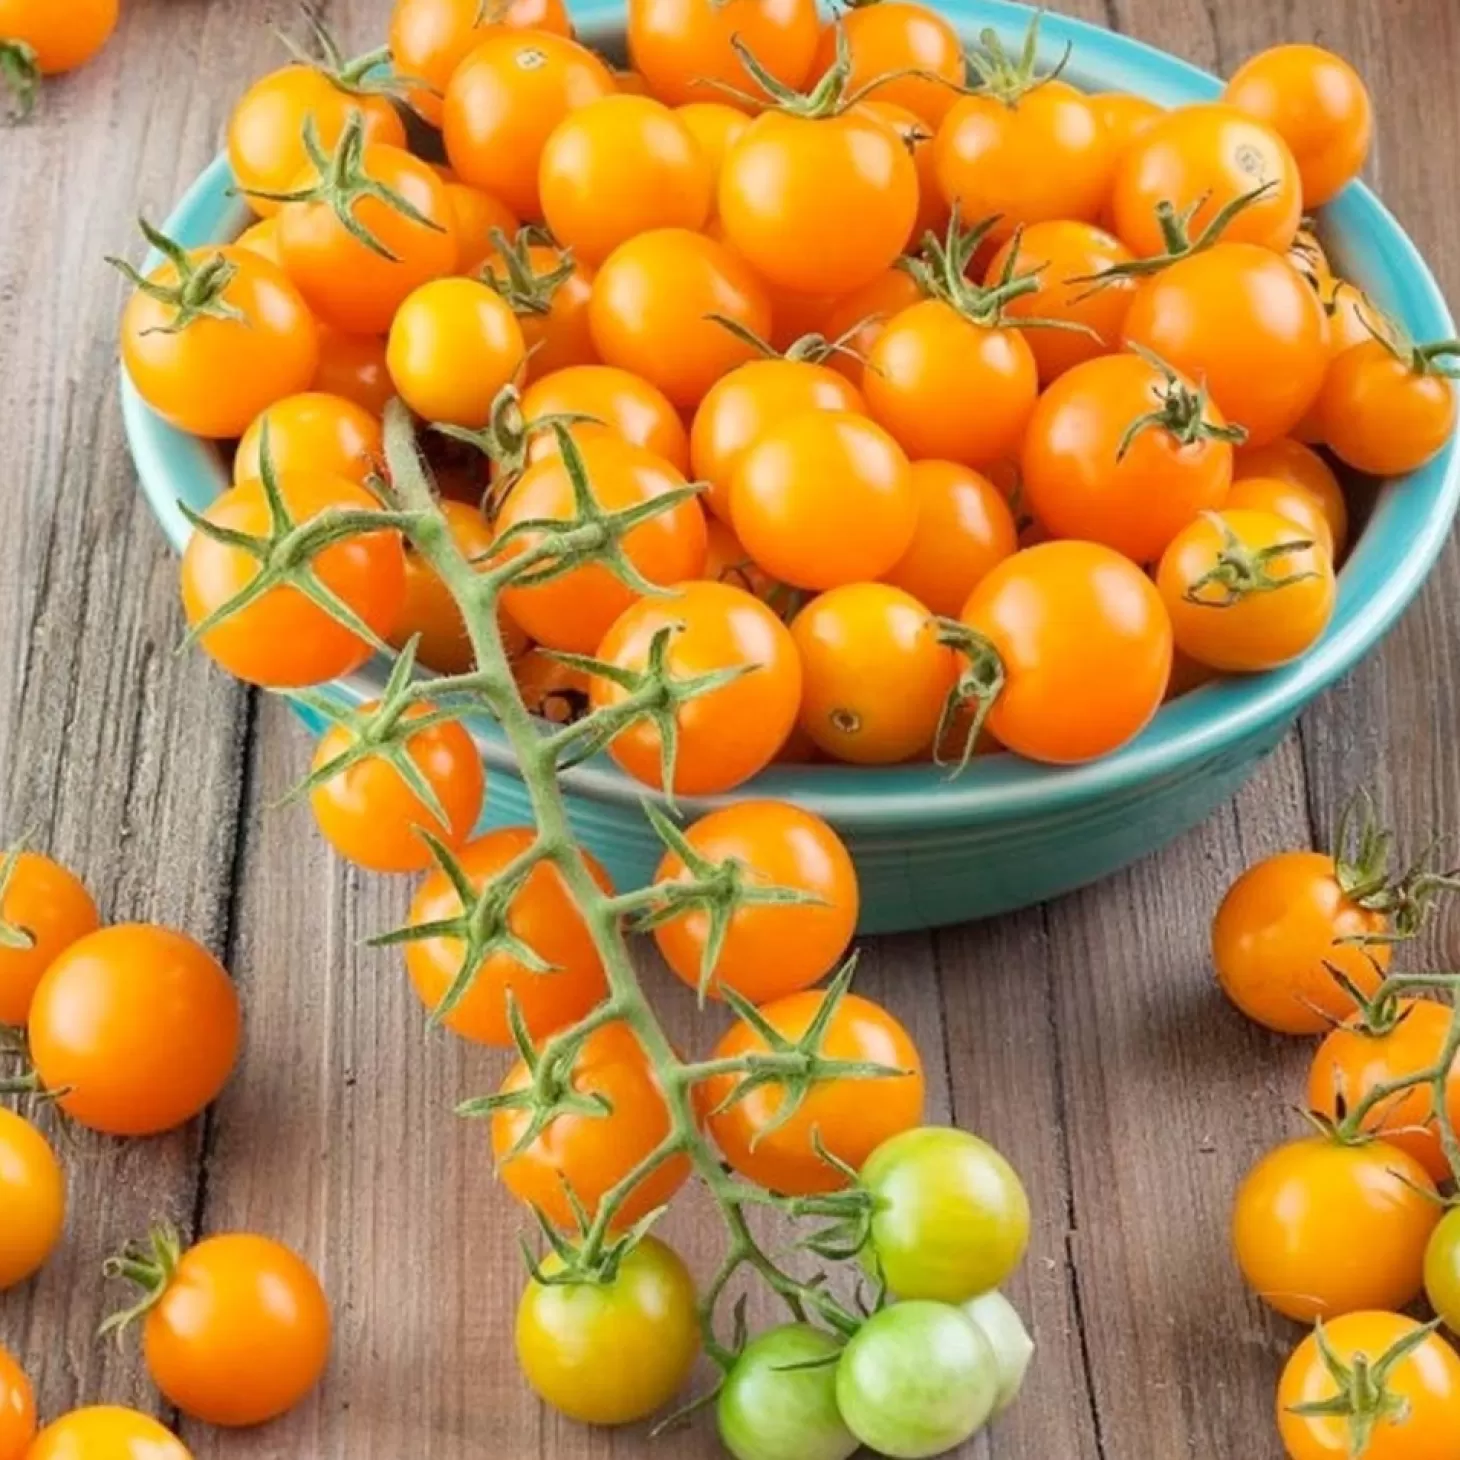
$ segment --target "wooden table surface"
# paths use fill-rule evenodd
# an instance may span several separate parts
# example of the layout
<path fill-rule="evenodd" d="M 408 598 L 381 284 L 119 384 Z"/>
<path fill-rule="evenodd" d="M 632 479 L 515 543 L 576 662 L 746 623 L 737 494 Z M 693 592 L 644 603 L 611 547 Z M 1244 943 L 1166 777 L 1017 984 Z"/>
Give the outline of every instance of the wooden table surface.
<path fill-rule="evenodd" d="M 320 1269 L 338 1313 L 337 1355 L 323 1390 L 287 1420 L 252 1435 L 181 1427 L 198 1460 L 458 1460 L 718 1455 L 709 1424 L 652 1446 L 642 1431 L 589 1434 L 542 1412 L 516 1376 L 509 1337 L 521 1276 L 514 1243 L 521 1215 L 494 1182 L 485 1133 L 448 1113 L 457 1099 L 495 1087 L 504 1059 L 426 1033 L 396 953 L 363 950 L 362 939 L 400 919 L 409 889 L 332 861 L 301 809 L 270 809 L 306 763 L 306 738 L 280 705 L 241 690 L 194 653 L 180 656 L 175 564 L 136 489 L 116 403 L 114 347 L 123 286 L 101 257 L 135 250 L 134 214 L 160 218 L 216 150 L 232 99 L 280 55 L 264 23 L 272 7 L 215 0 L 130 0 L 119 34 L 98 64 L 48 91 L 33 124 L 0 134 L 0 398 L 4 431 L 0 493 L 0 840 L 24 834 L 80 869 L 113 919 L 160 919 L 191 931 L 226 959 L 247 1000 L 247 1058 L 214 1113 L 177 1137 L 134 1145 L 68 1138 L 72 1209 L 66 1245 L 35 1283 L 0 1297 L 0 1337 L 35 1374 L 45 1414 L 100 1401 L 156 1405 L 137 1355 L 96 1342 L 102 1257 L 162 1216 L 196 1233 L 250 1227 L 294 1243 Z M 1410 844 L 1460 829 L 1460 689 L 1451 668 L 1460 640 L 1460 556 L 1451 548 L 1405 621 L 1353 677 L 1319 701 L 1233 805 L 1164 853 L 1090 891 L 986 925 L 872 942 L 861 987 L 906 1020 L 929 1062 L 931 1118 L 955 1120 L 995 1141 L 1024 1172 L 1038 1215 L 1032 1253 L 1009 1291 L 1030 1318 L 1041 1352 L 1021 1405 L 963 1453 L 1014 1460 L 1271 1460 L 1273 1383 L 1297 1332 L 1245 1296 L 1226 1253 L 1226 1223 L 1234 1185 L 1259 1152 L 1293 1131 L 1307 1046 L 1266 1036 L 1229 1011 L 1212 986 L 1205 942 L 1210 914 L 1227 882 L 1253 857 L 1325 836 L 1350 788 L 1367 781 Z M 1380 123 L 1372 176 L 1452 292 L 1460 292 L 1459 6 L 1445 0 L 1059 0 L 1057 7 L 1117 27 L 1220 71 L 1273 41 L 1313 37 L 1352 57 L 1373 87 Z M 379 43 L 389 0 L 334 0 L 325 14 L 353 49 Z M 720 1236 L 712 1215 L 692 1201 L 664 1229 L 701 1267 L 713 1263 Z M 691 1048 L 711 1041 L 688 999 L 664 990 L 674 1035 Z M 1454 917 L 1439 919 L 1414 961 L 1455 958 Z"/>

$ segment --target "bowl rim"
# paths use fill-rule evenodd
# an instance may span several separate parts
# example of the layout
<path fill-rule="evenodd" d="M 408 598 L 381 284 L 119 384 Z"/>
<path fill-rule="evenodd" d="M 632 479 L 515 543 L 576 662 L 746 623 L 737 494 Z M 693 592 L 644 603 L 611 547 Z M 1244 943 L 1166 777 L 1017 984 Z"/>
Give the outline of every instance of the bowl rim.
<path fill-rule="evenodd" d="M 786 798 L 845 826 L 903 824 L 920 827 L 1008 819 L 1087 803 L 1190 768 L 1291 721 L 1314 696 L 1353 667 L 1389 629 L 1419 591 L 1442 549 L 1460 501 L 1460 440 L 1455 439 L 1418 473 L 1382 485 L 1371 517 L 1340 574 L 1335 614 L 1320 642 L 1296 663 L 1265 674 L 1216 681 L 1164 706 L 1140 735 L 1108 757 L 1073 767 L 1048 767 L 1007 753 L 980 757 L 956 780 L 931 763 L 876 767 L 841 765 L 773 766 L 726 796 L 680 799 L 690 812 L 749 797 Z M 1368 186 L 1355 182 L 1323 210 L 1322 221 L 1347 269 L 1418 339 L 1453 338 L 1455 327 L 1440 287 L 1404 229 Z M 1069 42 L 1075 48 L 1066 75 L 1089 90 L 1133 90 L 1165 104 L 1215 99 L 1223 85 L 1215 76 L 1142 42 L 1071 17 L 1045 13 L 1040 32 L 1040 61 L 1051 65 Z M 121 369 L 124 426 L 144 493 L 174 548 L 180 551 L 192 531 L 178 508 L 179 482 L 193 507 L 203 506 L 228 481 L 213 445 L 170 428 L 144 404 Z M 165 222 L 165 232 L 189 245 L 235 237 L 249 215 L 230 194 L 231 175 L 226 154 L 215 159 L 194 182 Z M 933 0 L 962 33 L 990 25 L 1008 45 L 1022 37 L 1035 11 L 1012 0 Z M 573 794 L 633 808 L 656 794 L 601 755 L 563 774 Z M 583 0 L 573 6 L 574 21 L 586 39 L 602 42 L 622 37 L 623 13 L 618 0 Z M 325 688 L 346 703 L 377 695 L 384 676 L 378 660 Z M 471 725 L 487 764 L 511 771 L 515 763 L 499 726 L 482 716 Z"/>

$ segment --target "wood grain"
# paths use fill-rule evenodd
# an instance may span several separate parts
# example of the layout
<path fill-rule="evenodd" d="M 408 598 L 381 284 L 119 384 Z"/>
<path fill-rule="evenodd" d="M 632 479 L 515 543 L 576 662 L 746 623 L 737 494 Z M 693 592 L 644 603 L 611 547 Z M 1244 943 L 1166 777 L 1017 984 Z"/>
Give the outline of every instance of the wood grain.
<path fill-rule="evenodd" d="M 656 1454 L 703 1460 L 721 1453 L 708 1424 L 652 1446 L 641 1431 L 591 1434 L 543 1414 L 515 1376 L 509 1336 L 520 1280 L 516 1210 L 494 1180 L 484 1132 L 448 1114 L 457 1099 L 495 1086 L 505 1060 L 427 1033 L 397 957 L 362 945 L 402 916 L 406 889 L 332 862 L 299 809 L 271 810 L 308 755 L 302 733 L 278 705 L 249 698 L 194 656 L 176 657 L 175 569 L 136 492 L 114 401 L 114 321 L 123 293 L 100 256 L 132 248 L 134 213 L 161 214 L 215 150 L 240 78 L 260 74 L 279 54 L 261 21 L 273 11 L 212 0 L 133 0 L 113 46 L 84 74 L 49 88 L 37 122 L 3 135 L 7 217 L 0 239 L 0 382 L 10 466 L 0 499 L 0 782 L 5 839 L 23 831 L 82 870 L 113 917 L 158 918 L 186 928 L 225 955 L 248 1001 L 248 1059 L 208 1122 L 178 1138 L 132 1146 L 68 1138 L 73 1210 L 66 1247 L 36 1283 L 0 1298 L 0 1339 L 27 1360 L 48 1414 L 98 1399 L 156 1407 L 136 1357 L 95 1344 L 101 1256 L 163 1214 L 205 1232 L 252 1226 L 292 1242 L 319 1267 L 337 1306 L 337 1357 L 324 1388 L 289 1419 L 253 1435 L 182 1428 L 198 1460 L 619 1460 Z M 1211 910 L 1233 873 L 1255 855 L 1325 836 L 1354 785 L 1368 783 L 1411 845 L 1460 832 L 1460 689 L 1447 669 L 1459 643 L 1460 561 L 1452 543 L 1421 599 L 1376 655 L 1316 705 L 1233 805 L 1160 855 L 1095 889 L 996 923 L 877 942 L 867 949 L 862 991 L 889 1004 L 911 1028 L 929 1064 L 930 1116 L 975 1128 L 1005 1150 L 1025 1174 L 1038 1210 L 1032 1253 L 1010 1290 L 1034 1327 L 1041 1355 L 1023 1403 L 964 1453 L 983 1460 L 1273 1460 L 1271 1386 L 1295 1332 L 1242 1293 L 1225 1250 L 1230 1192 L 1256 1154 L 1289 1132 L 1307 1048 L 1262 1035 L 1227 1010 L 1212 988 L 1205 943 Z M 1448 0 L 1081 0 L 1059 6 L 1219 69 L 1280 38 L 1314 37 L 1352 56 L 1371 82 L 1380 112 L 1373 176 L 1448 288 L 1460 287 L 1460 204 L 1451 186 L 1460 137 L 1450 80 L 1460 66 L 1460 14 Z M 665 1233 L 703 1271 L 719 1243 L 713 1212 L 691 1199 L 669 1216 Z M 718 1025 L 645 961 L 682 1047 L 708 1048 Z M 335 0 L 326 15 L 360 49 L 380 37 L 389 0 Z M 1437 918 L 1418 957 L 1454 963 L 1460 924 Z"/>

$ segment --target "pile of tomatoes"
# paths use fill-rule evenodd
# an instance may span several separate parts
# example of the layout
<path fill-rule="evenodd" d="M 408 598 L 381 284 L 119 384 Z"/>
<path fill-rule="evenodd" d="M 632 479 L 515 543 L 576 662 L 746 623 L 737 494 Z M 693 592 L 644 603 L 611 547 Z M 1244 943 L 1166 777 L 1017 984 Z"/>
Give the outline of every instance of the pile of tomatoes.
<path fill-rule="evenodd" d="M 1460 1356 L 1437 1328 L 1460 1334 L 1460 1210 L 1453 1205 L 1460 1152 L 1460 1015 L 1453 1004 L 1460 977 L 1394 974 L 1392 951 L 1416 931 L 1430 897 L 1455 885 L 1454 876 L 1424 867 L 1397 877 L 1387 868 L 1388 838 L 1370 829 L 1355 841 L 1341 836 L 1338 856 L 1301 850 L 1276 854 L 1247 869 L 1228 892 L 1213 921 L 1213 947 L 1218 977 L 1227 995 L 1249 1017 L 1280 1034 L 1320 1036 L 1305 1094 L 1313 1131 L 1268 1153 L 1247 1176 L 1236 1195 L 1232 1232 L 1236 1261 L 1247 1284 L 1278 1313 L 1318 1328 L 1297 1348 L 1282 1377 L 1278 1407 L 1282 1437 L 1293 1460 L 1350 1455 L 1360 1460 L 1460 1457 Z M 1427 1327 L 1404 1315 L 1423 1295 L 1437 1319 Z"/>

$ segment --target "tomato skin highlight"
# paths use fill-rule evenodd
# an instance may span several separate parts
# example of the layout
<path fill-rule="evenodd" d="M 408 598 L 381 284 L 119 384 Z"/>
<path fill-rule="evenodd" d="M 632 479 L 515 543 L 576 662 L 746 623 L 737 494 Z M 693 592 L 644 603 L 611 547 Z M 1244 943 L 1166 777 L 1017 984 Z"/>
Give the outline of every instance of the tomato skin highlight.
<path fill-rule="evenodd" d="M 587 423 L 570 426 L 571 435 L 580 441 L 605 432 L 657 454 L 683 474 L 690 472 L 689 438 L 680 416 L 663 392 L 633 373 L 608 365 L 588 364 L 570 366 L 538 377 L 528 387 L 521 399 L 522 418 L 528 425 L 552 414 L 579 414 L 595 417 L 602 425 Z M 556 435 L 540 429 L 529 442 L 529 459 L 534 461 L 557 453 Z"/>
<path fill-rule="evenodd" d="M 50 964 L 65 948 L 100 926 L 100 914 L 92 897 L 80 879 L 61 864 L 42 854 L 21 850 L 16 857 L 13 870 L 0 895 L 0 923 L 30 935 L 30 947 L 0 947 L 0 1026 L 24 1027 L 35 989 Z"/>
<path fill-rule="evenodd" d="M 25 1456 L 25 1460 L 193 1460 L 192 1453 L 168 1430 L 149 1416 L 118 1406 L 96 1406 L 73 1411 L 56 1420 L 39 1434 Z"/>
<path fill-rule="evenodd" d="M 0 1230 L 0 1293 L 28 1280 L 44 1266 L 61 1239 L 67 1211 L 67 1181 L 50 1143 L 35 1126 L 4 1106 L 0 1108 L 0 1192 L 7 1218 Z"/>

